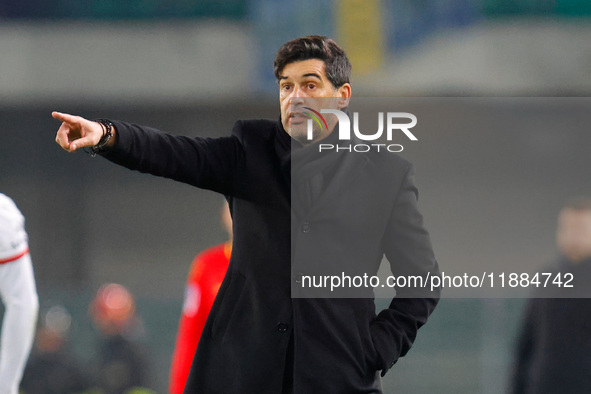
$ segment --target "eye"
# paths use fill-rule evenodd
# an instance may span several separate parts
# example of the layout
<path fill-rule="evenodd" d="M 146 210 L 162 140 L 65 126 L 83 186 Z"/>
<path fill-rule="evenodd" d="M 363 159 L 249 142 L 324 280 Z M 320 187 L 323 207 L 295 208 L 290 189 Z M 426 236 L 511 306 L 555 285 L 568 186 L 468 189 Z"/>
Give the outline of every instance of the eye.
<path fill-rule="evenodd" d="M 308 83 L 307 86 L 307 88 L 311 90 L 315 89 L 316 85 L 313 83 Z"/>
<path fill-rule="evenodd" d="M 289 91 L 291 89 L 291 85 L 287 84 L 282 84 L 284 85 L 281 85 L 280 89 L 283 91 Z"/>

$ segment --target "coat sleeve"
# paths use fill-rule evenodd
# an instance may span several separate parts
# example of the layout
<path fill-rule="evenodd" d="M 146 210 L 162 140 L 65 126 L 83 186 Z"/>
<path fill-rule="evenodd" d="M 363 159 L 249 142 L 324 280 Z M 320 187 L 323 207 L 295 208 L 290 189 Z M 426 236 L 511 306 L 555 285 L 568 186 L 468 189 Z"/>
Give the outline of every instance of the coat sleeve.
<path fill-rule="evenodd" d="M 117 140 L 113 148 L 103 153 L 104 157 L 113 162 L 133 170 L 168 178 L 202 188 L 216 191 L 225 194 L 232 194 L 239 170 L 245 167 L 240 164 L 244 157 L 241 143 L 235 135 L 241 124 L 237 122 L 232 136 L 219 138 L 202 138 L 196 137 L 174 136 L 152 128 L 119 121 L 112 121 L 117 131 Z"/>
<path fill-rule="evenodd" d="M 394 276 L 420 276 L 424 278 L 430 276 L 439 275 L 439 268 L 434 256 L 429 235 L 423 225 L 423 218 L 417 207 L 418 192 L 414 184 L 413 169 L 411 164 L 407 163 L 407 169 L 398 193 L 382 243 L 385 254 L 389 262 Z M 425 288 L 397 288 L 397 294 L 387 309 L 381 311 L 371 325 L 371 330 L 375 348 L 378 355 L 378 369 L 382 369 L 382 377 L 395 364 L 398 359 L 406 354 L 414 342 L 418 329 L 425 324 L 438 302 L 440 293 L 439 287 L 432 292 L 429 286 Z"/>

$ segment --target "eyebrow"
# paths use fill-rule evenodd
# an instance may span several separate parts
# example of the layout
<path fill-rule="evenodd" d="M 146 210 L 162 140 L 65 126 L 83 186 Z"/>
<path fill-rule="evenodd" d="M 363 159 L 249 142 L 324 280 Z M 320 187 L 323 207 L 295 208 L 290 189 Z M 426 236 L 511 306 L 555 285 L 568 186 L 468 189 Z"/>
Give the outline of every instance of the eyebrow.
<path fill-rule="evenodd" d="M 303 77 L 315 77 L 320 80 L 322 80 L 322 78 L 319 74 L 315 73 L 306 73 L 308 74 L 304 74 Z"/>
<path fill-rule="evenodd" d="M 301 76 L 304 77 L 315 77 L 320 80 L 322 80 L 322 78 L 319 74 L 315 73 L 307 73 Z M 288 77 L 283 75 L 279 77 L 279 81 L 280 80 L 288 79 Z"/>

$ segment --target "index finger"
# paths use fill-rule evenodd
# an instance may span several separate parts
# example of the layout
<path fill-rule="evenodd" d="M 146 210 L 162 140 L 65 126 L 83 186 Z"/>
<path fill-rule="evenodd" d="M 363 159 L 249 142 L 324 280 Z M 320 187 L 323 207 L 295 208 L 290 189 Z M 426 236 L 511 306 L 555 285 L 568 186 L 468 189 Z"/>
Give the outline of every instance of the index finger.
<path fill-rule="evenodd" d="M 53 112 L 52 113 L 52 117 L 63 122 L 69 123 L 72 124 L 78 123 L 79 120 L 77 119 L 78 117 L 68 114 L 55 111 Z"/>

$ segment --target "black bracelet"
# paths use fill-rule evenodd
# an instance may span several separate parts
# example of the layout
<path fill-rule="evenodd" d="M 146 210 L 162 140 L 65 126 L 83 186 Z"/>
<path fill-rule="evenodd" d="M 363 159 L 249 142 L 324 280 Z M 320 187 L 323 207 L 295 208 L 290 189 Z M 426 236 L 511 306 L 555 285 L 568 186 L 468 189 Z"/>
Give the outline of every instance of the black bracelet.
<path fill-rule="evenodd" d="M 99 124 L 103 130 L 103 135 L 97 144 L 90 148 L 90 152 L 91 157 L 95 157 L 97 153 L 103 151 L 105 147 L 109 142 L 113 135 L 112 131 L 114 126 L 109 120 L 105 119 L 95 119 L 93 121 Z"/>

